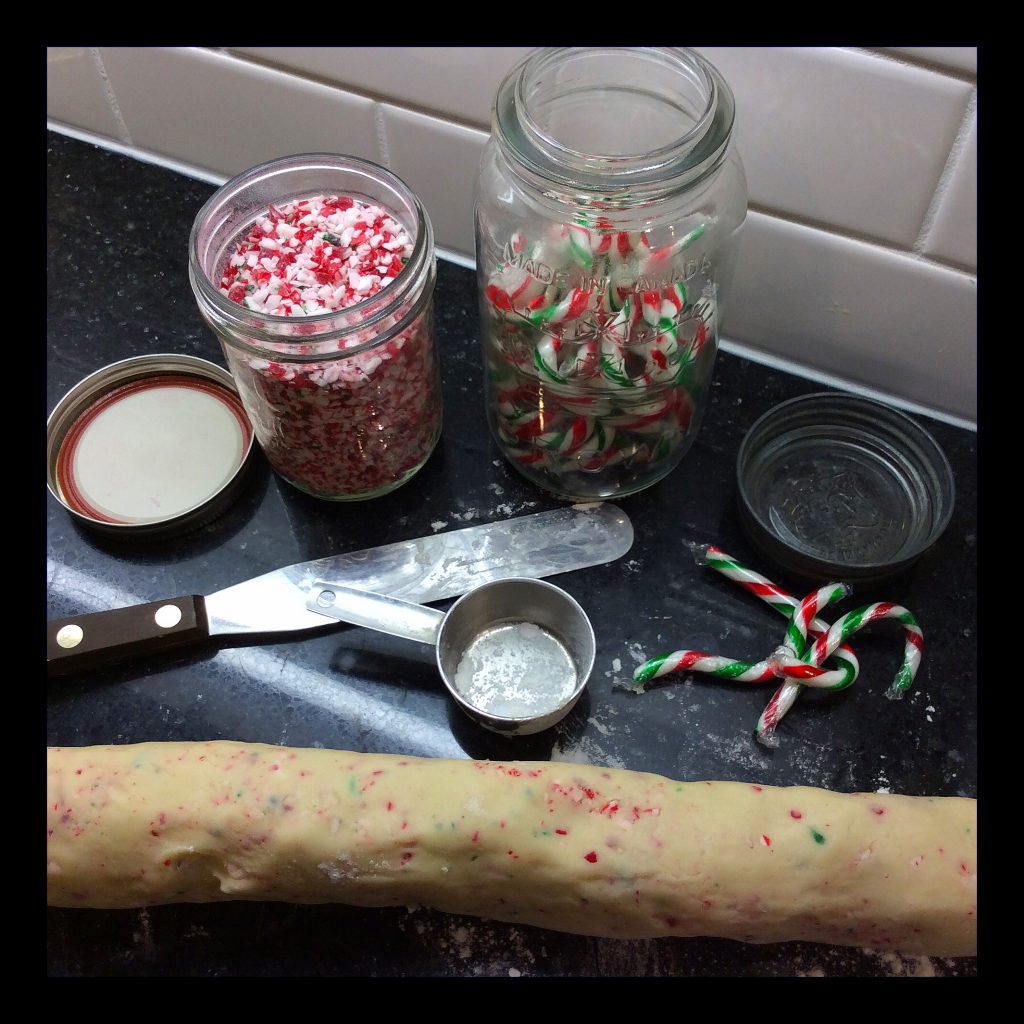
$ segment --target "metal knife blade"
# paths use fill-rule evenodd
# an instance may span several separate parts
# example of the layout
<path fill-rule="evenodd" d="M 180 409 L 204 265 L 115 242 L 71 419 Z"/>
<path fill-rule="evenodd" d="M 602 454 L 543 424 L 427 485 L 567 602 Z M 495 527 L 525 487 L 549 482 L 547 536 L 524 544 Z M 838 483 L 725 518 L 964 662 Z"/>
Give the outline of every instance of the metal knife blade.
<path fill-rule="evenodd" d="M 517 575 L 539 578 L 610 562 L 624 555 L 632 546 L 633 532 L 629 517 L 615 505 L 593 502 L 461 529 L 283 567 L 206 596 L 190 595 L 131 607 L 52 620 L 48 624 L 47 674 L 53 677 L 129 659 L 146 653 L 200 642 L 208 638 L 300 632 L 339 624 L 305 608 L 310 585 L 319 580 L 425 603 L 457 596 L 482 583 Z"/>

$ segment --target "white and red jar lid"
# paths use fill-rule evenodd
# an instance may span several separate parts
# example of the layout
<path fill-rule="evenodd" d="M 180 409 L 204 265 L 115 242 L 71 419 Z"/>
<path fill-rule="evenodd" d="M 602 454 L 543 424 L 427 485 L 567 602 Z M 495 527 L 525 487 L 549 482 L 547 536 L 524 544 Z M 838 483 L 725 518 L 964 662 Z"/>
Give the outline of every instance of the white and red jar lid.
<path fill-rule="evenodd" d="M 126 359 L 97 370 L 70 390 L 51 413 L 47 425 L 47 480 L 50 491 L 77 521 L 103 532 L 123 537 L 165 537 L 198 528 L 225 510 L 237 494 L 254 448 L 253 431 L 230 374 L 218 365 L 195 357 L 172 354 L 155 354 Z"/>

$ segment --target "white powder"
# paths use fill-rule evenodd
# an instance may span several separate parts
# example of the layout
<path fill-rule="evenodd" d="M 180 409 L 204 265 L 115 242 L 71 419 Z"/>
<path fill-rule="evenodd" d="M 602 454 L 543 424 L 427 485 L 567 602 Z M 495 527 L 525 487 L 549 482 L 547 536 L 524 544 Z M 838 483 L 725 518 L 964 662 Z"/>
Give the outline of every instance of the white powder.
<path fill-rule="evenodd" d="M 455 689 L 473 706 L 492 715 L 511 718 L 539 715 L 553 711 L 571 696 L 577 684 L 577 670 L 572 658 L 561 642 L 550 633 L 535 624 L 526 622 L 508 622 L 486 630 L 474 639 L 460 659 L 454 681 Z"/>

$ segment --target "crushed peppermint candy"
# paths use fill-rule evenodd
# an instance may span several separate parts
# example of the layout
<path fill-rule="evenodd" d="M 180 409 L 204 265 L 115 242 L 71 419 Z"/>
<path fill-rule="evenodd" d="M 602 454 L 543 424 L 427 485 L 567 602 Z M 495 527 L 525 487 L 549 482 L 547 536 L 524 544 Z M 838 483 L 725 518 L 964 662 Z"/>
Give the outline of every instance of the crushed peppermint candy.
<path fill-rule="evenodd" d="M 382 207 L 360 203 L 347 196 L 319 196 L 268 208 L 267 212 L 256 220 L 229 260 L 219 288 L 226 297 L 255 311 L 277 316 L 315 315 L 343 309 L 374 296 L 401 272 L 414 247 L 408 232 Z"/>
<path fill-rule="evenodd" d="M 425 462 L 440 435 L 442 411 L 439 363 L 431 326 L 432 302 L 428 299 L 411 322 L 403 322 L 422 294 L 422 289 L 368 329 L 340 336 L 336 354 L 314 362 L 262 359 L 233 346 L 225 346 L 225 353 L 260 444 L 274 469 L 295 486 L 313 495 L 334 499 L 361 499 L 385 493 L 411 477 Z M 308 317 L 343 310 L 376 295 L 402 273 L 414 247 L 409 232 L 384 209 L 343 196 L 319 196 L 271 206 L 252 223 L 228 260 L 219 286 L 223 295 L 257 313 L 275 316 Z"/>

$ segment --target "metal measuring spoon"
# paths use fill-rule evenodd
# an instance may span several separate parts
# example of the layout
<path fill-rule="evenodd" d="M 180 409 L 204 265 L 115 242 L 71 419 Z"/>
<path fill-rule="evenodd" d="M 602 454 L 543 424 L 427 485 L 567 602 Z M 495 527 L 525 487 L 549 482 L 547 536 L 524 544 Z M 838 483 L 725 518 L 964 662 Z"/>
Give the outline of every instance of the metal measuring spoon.
<path fill-rule="evenodd" d="M 306 604 L 308 609 L 339 620 L 435 646 L 439 674 L 454 699 L 470 717 L 490 730 L 507 735 L 531 735 L 550 727 L 569 713 L 585 687 L 593 667 L 596 650 L 595 635 L 586 613 L 569 594 L 544 580 L 516 577 L 486 583 L 461 596 L 447 612 L 394 598 L 316 580 L 310 588 Z"/>

